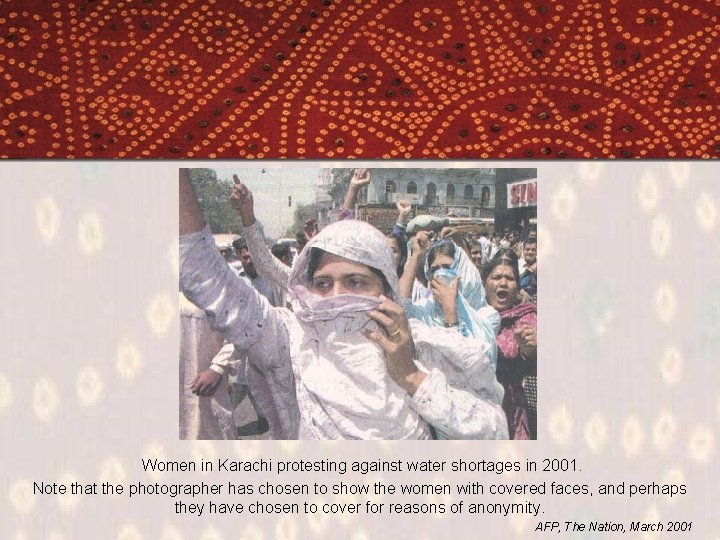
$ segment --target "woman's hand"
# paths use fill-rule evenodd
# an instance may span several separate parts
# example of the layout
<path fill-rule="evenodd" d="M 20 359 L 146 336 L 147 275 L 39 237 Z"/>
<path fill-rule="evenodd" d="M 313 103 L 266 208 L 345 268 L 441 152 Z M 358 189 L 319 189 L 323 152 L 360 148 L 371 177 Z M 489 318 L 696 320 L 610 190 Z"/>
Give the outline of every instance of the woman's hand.
<path fill-rule="evenodd" d="M 255 223 L 256 219 L 254 213 L 254 202 L 252 193 L 247 186 L 242 183 L 236 175 L 233 176 L 234 185 L 229 199 L 230 205 L 237 210 L 240 216 L 243 226 L 248 227 Z"/>
<path fill-rule="evenodd" d="M 381 302 L 377 309 L 368 312 L 368 316 L 380 325 L 381 331 L 363 330 L 364 335 L 384 350 L 388 372 L 393 380 L 410 394 L 414 394 L 427 375 L 420 371 L 414 361 L 415 355 L 415 347 L 407 319 L 400 305 L 381 295 Z"/>
<path fill-rule="evenodd" d="M 441 306 L 444 316 L 444 322 L 448 324 L 457 324 L 457 297 L 460 280 L 458 276 L 448 285 L 441 277 L 434 277 L 430 282 L 430 289 L 436 302 Z"/>
<path fill-rule="evenodd" d="M 518 342 L 521 354 L 526 360 L 535 359 L 537 351 L 537 328 L 530 326 L 523 326 L 515 330 L 514 334 Z"/>

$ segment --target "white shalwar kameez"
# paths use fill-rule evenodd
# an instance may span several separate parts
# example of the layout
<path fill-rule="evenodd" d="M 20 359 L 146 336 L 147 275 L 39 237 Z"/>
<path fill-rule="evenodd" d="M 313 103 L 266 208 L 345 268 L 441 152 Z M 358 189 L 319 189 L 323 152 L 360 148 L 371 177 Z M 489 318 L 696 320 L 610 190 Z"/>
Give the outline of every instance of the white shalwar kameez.
<path fill-rule="evenodd" d="M 378 305 L 380 299 L 350 295 L 322 298 L 309 291 L 307 273 L 311 249 L 316 248 L 380 270 L 392 288 L 395 298 L 400 298 L 396 273 L 387 241 L 377 229 L 363 222 L 345 220 L 326 227 L 307 244 L 292 268 L 289 285 L 293 309 L 274 308 L 251 287 L 235 277 L 215 248 L 209 228 L 180 238 L 180 279 L 183 292 L 197 305 L 206 311 L 209 323 L 224 334 L 226 339 L 247 352 L 249 361 L 264 374 L 268 384 L 263 396 L 255 395 L 276 408 L 279 425 L 272 427 L 277 438 L 326 439 L 425 439 L 433 436 L 455 439 L 504 439 L 508 437 L 506 420 L 501 407 L 503 389 L 496 379 L 489 353 L 491 345 L 480 340 L 464 338 L 452 329 L 429 328 L 418 321 L 409 321 L 417 352 L 416 365 L 428 375 L 412 397 L 388 375 L 383 351 L 361 333 L 363 328 L 377 328 L 366 312 Z"/>

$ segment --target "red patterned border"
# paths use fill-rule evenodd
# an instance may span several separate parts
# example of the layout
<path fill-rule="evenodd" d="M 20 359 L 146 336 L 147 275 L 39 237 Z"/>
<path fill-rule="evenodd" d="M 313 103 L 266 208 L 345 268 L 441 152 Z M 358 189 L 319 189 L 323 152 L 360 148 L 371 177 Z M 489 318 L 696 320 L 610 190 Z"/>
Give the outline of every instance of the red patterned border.
<path fill-rule="evenodd" d="M 720 156 L 719 110 L 720 0 L 511 1 L 341 0 L 230 1 L 84 0 L 75 2 L 32 3 L 11 0 L 0 3 L 0 153 L 1 157 L 52 158 L 647 158 L 704 158 Z"/>

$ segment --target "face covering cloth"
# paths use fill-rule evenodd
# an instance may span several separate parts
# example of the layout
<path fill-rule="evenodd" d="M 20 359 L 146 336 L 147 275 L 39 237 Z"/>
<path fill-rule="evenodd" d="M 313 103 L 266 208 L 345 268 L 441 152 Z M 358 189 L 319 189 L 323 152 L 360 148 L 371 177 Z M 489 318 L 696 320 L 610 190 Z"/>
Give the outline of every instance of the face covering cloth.
<path fill-rule="evenodd" d="M 398 287 L 391 252 L 386 239 L 377 229 L 363 222 L 346 220 L 328 226 L 310 241 L 300 255 L 291 273 L 289 285 L 294 311 L 302 331 L 297 337 L 299 351 L 294 358 L 293 366 L 297 380 L 298 399 L 304 420 L 303 427 L 311 433 L 300 433 L 301 437 L 333 439 L 425 439 L 430 437 L 429 427 L 410 406 L 411 397 L 389 377 L 383 351 L 363 335 L 362 329 L 380 330 L 366 314 L 380 303 L 378 298 L 346 294 L 322 298 L 310 291 L 308 271 L 311 250 L 315 248 L 382 271 L 396 298 Z"/>

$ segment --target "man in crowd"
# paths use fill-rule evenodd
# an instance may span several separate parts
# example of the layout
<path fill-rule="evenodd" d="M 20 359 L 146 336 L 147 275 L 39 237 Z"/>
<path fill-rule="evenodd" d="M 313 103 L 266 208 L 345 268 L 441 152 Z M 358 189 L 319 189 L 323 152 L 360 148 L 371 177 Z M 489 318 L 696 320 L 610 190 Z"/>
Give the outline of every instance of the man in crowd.
<path fill-rule="evenodd" d="M 240 273 L 240 277 L 248 280 L 252 285 L 261 295 L 265 296 L 272 306 L 281 307 L 284 305 L 283 292 L 279 287 L 266 278 L 258 274 L 247 245 L 244 239 L 239 239 L 232 243 L 238 254 L 243 267 L 243 272 Z"/>
<path fill-rule="evenodd" d="M 501 236 L 499 232 L 494 232 L 492 235 L 491 243 L 489 247 L 488 260 L 492 260 L 495 255 L 500 248 Z"/>
<path fill-rule="evenodd" d="M 295 236 L 296 240 L 297 248 L 297 253 L 299 254 L 302 250 L 308 241 L 304 232 L 302 231 L 298 231 Z"/>
<path fill-rule="evenodd" d="M 488 237 L 488 235 L 485 231 L 481 231 L 477 240 L 481 247 L 481 264 L 484 264 L 488 262 L 491 249 L 491 242 Z"/>
<path fill-rule="evenodd" d="M 522 245 L 520 242 L 519 233 L 516 231 L 511 231 L 509 234 L 509 247 L 514 251 L 518 258 L 522 258 Z"/>
<path fill-rule="evenodd" d="M 290 244 L 286 243 L 277 243 L 271 247 L 271 251 L 273 255 L 287 266 L 290 267 L 292 266 L 294 255 Z"/>
<path fill-rule="evenodd" d="M 537 290 L 537 240 L 528 238 L 524 244 L 523 251 L 523 257 L 520 261 L 520 288 L 528 294 L 533 302 L 536 302 Z"/>
<path fill-rule="evenodd" d="M 470 257 L 474 265 L 477 267 L 478 271 L 482 271 L 482 266 L 485 261 L 483 260 L 484 258 L 483 248 L 478 240 L 472 240 L 469 242 L 470 248 Z"/>
<path fill-rule="evenodd" d="M 526 240 L 537 240 L 537 230 L 534 226 L 528 230 Z"/>
<path fill-rule="evenodd" d="M 190 385 L 191 392 L 201 396 L 210 396 L 214 395 L 225 375 L 228 375 L 228 388 L 231 398 L 231 402 L 236 406 L 247 396 L 256 412 L 259 410 L 246 382 L 245 370 L 248 369 L 244 356 L 234 349 L 231 344 L 226 344 L 213 359 L 209 368 L 199 373 Z M 283 307 L 285 303 L 285 294 L 279 287 L 266 278 L 258 274 L 246 243 L 244 239 L 240 238 L 233 242 L 233 247 L 239 255 L 239 259 L 242 264 L 242 271 L 238 274 L 240 279 L 246 280 L 275 307 Z M 243 436 L 260 435 L 268 430 L 268 421 L 258 413 L 258 421 L 238 428 L 238 435 Z M 285 244 L 276 247 L 287 248 L 287 252 L 280 250 L 275 255 L 286 264 L 292 264 L 292 253 L 289 246 Z"/>

